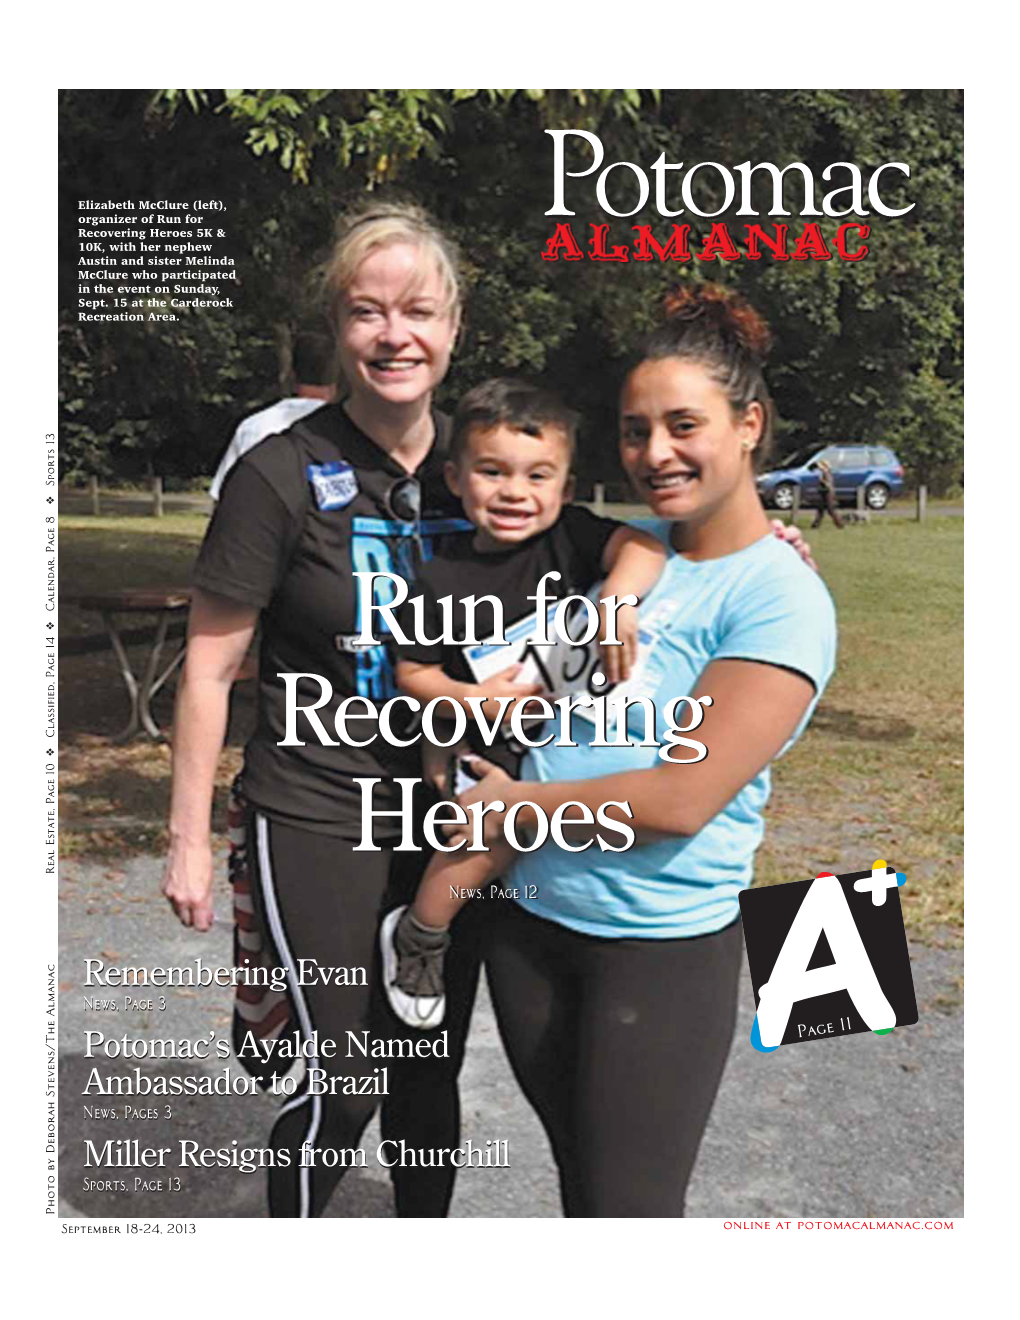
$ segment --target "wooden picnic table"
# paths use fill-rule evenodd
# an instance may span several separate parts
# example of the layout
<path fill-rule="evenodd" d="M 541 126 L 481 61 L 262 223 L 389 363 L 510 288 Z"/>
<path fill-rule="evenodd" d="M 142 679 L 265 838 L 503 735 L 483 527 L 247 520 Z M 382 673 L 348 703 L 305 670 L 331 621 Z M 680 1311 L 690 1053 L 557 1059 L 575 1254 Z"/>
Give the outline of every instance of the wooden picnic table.
<path fill-rule="evenodd" d="M 160 672 L 159 664 L 169 625 L 189 607 L 191 595 L 190 589 L 185 587 L 144 587 L 75 596 L 75 601 L 82 609 L 98 611 L 107 630 L 129 698 L 131 707 L 128 723 L 115 740 L 123 743 L 142 730 L 154 740 L 161 741 L 164 737 L 152 713 L 151 701 L 183 661 L 186 645 L 183 641 L 168 665 Z M 151 651 L 140 678 L 132 670 L 121 634 L 119 618 L 129 616 L 154 615 L 157 620 Z"/>

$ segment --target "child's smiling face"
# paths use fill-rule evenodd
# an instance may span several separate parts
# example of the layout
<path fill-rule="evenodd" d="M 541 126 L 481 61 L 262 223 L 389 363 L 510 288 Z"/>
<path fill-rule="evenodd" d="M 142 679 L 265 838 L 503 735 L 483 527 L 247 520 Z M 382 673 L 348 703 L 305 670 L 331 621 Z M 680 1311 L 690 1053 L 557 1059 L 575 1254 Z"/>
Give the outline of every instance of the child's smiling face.
<path fill-rule="evenodd" d="M 460 497 L 466 515 L 479 531 L 475 541 L 479 549 L 507 548 L 525 542 L 554 525 L 572 492 L 570 440 L 563 428 L 549 423 L 538 436 L 502 424 L 489 428 L 472 428 L 459 461 L 446 464 L 446 478 L 451 490 Z"/>

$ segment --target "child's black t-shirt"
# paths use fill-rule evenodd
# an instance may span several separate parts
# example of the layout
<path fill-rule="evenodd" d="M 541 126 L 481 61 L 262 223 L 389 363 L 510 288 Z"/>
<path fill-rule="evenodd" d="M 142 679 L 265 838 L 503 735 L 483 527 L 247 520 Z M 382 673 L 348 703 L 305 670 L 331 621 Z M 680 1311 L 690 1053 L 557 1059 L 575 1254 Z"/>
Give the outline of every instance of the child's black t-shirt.
<path fill-rule="evenodd" d="M 437 637 L 444 632 L 444 621 L 449 620 L 449 634 L 459 640 L 452 644 L 414 642 L 398 645 L 399 659 L 438 666 L 453 680 L 472 683 L 479 681 L 470 659 L 475 646 L 467 643 L 469 615 L 464 602 L 470 597 L 493 596 L 502 603 L 505 637 L 532 635 L 536 621 L 534 594 L 544 574 L 557 571 L 561 578 L 548 580 L 544 591 L 551 601 L 586 593 L 603 575 L 602 559 L 607 542 L 622 523 L 596 516 L 579 506 L 567 506 L 549 530 L 505 551 L 483 553 L 474 549 L 471 535 L 452 539 L 419 570 L 412 597 L 396 613 L 403 634 L 412 638 L 416 629 L 414 600 L 420 599 L 420 636 Z M 480 733 L 469 719 L 469 742 L 482 756 L 516 772 L 520 750 L 508 757 L 505 744 L 487 748 Z M 490 638 L 496 629 L 492 603 L 481 603 L 476 607 L 474 636 L 480 641 Z M 450 597 L 445 616 L 439 601 Z M 506 664 L 498 663 L 492 673 L 513 663 L 508 657 Z"/>

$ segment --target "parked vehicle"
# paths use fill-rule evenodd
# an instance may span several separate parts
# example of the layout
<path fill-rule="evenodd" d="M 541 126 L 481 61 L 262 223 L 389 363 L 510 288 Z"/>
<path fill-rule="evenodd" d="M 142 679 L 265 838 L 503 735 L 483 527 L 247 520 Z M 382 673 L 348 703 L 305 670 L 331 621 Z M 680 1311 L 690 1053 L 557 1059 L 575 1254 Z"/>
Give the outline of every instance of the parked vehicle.
<path fill-rule="evenodd" d="M 904 470 L 895 453 L 885 445 L 843 444 L 823 447 L 809 446 L 789 456 L 781 467 L 759 475 L 757 482 L 759 494 L 766 505 L 781 510 L 792 509 L 798 487 L 801 506 L 817 506 L 820 501 L 819 461 L 825 460 L 832 469 L 838 504 L 856 504 L 858 489 L 863 487 L 866 507 L 873 510 L 883 509 L 891 497 L 902 493 Z"/>

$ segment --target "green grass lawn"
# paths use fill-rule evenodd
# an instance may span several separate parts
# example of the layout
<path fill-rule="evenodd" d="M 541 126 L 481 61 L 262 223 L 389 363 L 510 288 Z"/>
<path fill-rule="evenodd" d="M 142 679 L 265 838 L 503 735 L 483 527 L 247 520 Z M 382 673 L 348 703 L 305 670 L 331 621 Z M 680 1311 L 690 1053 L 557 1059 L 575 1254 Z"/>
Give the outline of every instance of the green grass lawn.
<path fill-rule="evenodd" d="M 61 516 L 59 520 L 60 558 L 61 633 L 66 637 L 88 634 L 103 630 L 99 615 L 79 609 L 71 598 L 80 594 L 113 591 L 128 587 L 156 585 L 179 586 L 188 584 L 198 545 L 208 524 L 208 516 L 201 512 L 171 513 L 160 519 L 141 516 Z"/>
<path fill-rule="evenodd" d="M 820 871 L 844 872 L 863 869 L 881 857 L 907 873 L 903 904 L 914 934 L 942 936 L 962 928 L 963 622 L 963 518 L 933 518 L 920 525 L 905 515 L 838 530 L 828 523 L 808 536 L 837 606 L 841 639 L 837 672 L 806 734 L 776 768 L 765 841 L 758 857 L 758 884 L 811 878 Z M 169 749 L 141 742 L 120 748 L 109 741 L 126 719 L 126 699 L 109 648 L 61 660 L 62 806 L 64 853 L 113 856 L 132 849 L 161 849 L 169 780 Z M 202 513 L 176 513 L 159 520 L 145 517 L 60 518 L 60 596 L 125 586 L 186 583 L 206 521 Z M 241 700 L 219 778 L 218 815 L 253 712 Z M 99 617 L 62 602 L 61 630 L 64 637 L 99 633 Z M 161 718 L 169 720 L 169 698 L 163 698 Z"/>
<path fill-rule="evenodd" d="M 137 851 L 163 852 L 170 780 L 170 747 L 139 739 L 124 747 L 111 741 L 127 721 L 128 699 L 99 615 L 76 605 L 74 596 L 138 586 L 186 586 L 209 517 L 189 511 L 156 519 L 146 516 L 61 516 L 59 523 L 60 627 L 63 638 L 89 638 L 102 644 L 85 654 L 63 654 L 60 663 L 61 796 L 61 855 L 116 859 Z M 226 796 L 230 780 L 240 767 L 241 748 L 252 723 L 252 704 L 245 692 L 235 694 L 228 746 L 219 766 L 214 819 L 225 829 Z M 173 683 L 157 696 L 155 711 L 164 730 L 169 727 L 172 713 Z M 141 671 L 149 650 L 142 644 L 127 647 L 136 674 Z M 154 617 L 121 616 L 125 628 L 154 623 Z M 173 655 L 171 638 L 163 655 L 168 659 Z"/>
<path fill-rule="evenodd" d="M 807 878 L 822 870 L 841 872 L 864 869 L 880 857 L 907 873 L 904 907 L 914 928 L 927 933 L 942 925 L 962 926 L 963 802 L 963 518 L 946 518 L 917 522 L 886 519 L 839 531 L 829 524 L 810 536 L 817 560 L 837 605 L 840 639 L 837 671 L 806 734 L 776 768 L 768 828 L 758 866 L 760 884 Z"/>

